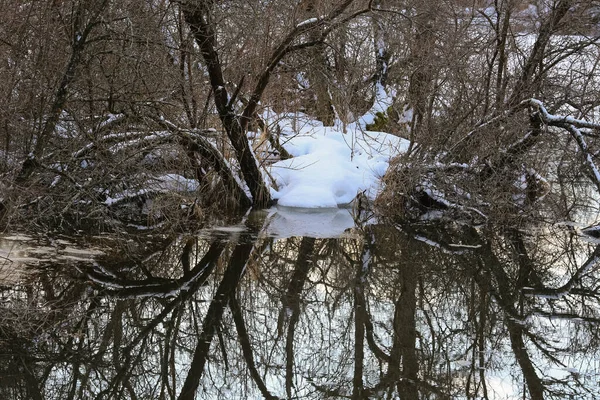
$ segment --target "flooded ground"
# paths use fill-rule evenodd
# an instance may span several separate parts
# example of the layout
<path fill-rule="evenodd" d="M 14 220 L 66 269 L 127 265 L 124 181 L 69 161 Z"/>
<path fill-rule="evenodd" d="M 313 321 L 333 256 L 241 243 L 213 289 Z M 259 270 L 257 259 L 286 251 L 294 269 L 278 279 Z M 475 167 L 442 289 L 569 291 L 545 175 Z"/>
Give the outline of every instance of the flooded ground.
<path fill-rule="evenodd" d="M 251 215 L 235 225 L 172 237 L 101 236 L 76 240 L 69 238 L 46 240 L 14 236 L 0 238 L 0 399 L 276 399 L 368 398 L 437 399 L 595 398 L 600 396 L 599 311 L 600 287 L 598 266 L 599 244 L 568 224 L 520 228 L 493 227 L 477 228 L 456 223 L 388 224 L 373 222 L 356 226 L 349 210 L 314 213 L 287 210 Z"/>

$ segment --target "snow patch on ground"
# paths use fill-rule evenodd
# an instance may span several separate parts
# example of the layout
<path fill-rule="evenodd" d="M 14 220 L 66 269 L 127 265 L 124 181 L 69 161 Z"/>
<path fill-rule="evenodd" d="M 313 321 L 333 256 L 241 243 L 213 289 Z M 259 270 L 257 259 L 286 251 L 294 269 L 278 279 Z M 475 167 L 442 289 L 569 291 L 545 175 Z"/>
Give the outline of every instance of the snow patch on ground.
<path fill-rule="evenodd" d="M 356 129 L 365 129 L 368 124 L 372 124 L 375 120 L 376 115 L 378 112 L 385 113 L 389 107 L 393 105 L 394 99 L 394 93 L 387 93 L 384 87 L 379 83 L 377 83 L 375 89 L 376 89 L 374 103 L 370 110 L 365 114 L 359 118 L 357 122 L 350 125 L 351 128 Z"/>
<path fill-rule="evenodd" d="M 379 190 L 380 179 L 388 168 L 390 158 L 408 149 L 408 141 L 399 137 L 381 132 L 365 132 L 356 124 L 348 126 L 345 133 L 338 128 L 324 127 L 320 123 L 306 119 L 302 113 L 288 116 L 280 116 L 277 122 L 281 128 L 282 135 L 280 141 L 293 158 L 275 163 L 269 172 L 276 182 L 271 194 L 280 206 L 306 208 L 332 208 L 349 205 L 359 192 L 364 192 L 372 200 Z"/>

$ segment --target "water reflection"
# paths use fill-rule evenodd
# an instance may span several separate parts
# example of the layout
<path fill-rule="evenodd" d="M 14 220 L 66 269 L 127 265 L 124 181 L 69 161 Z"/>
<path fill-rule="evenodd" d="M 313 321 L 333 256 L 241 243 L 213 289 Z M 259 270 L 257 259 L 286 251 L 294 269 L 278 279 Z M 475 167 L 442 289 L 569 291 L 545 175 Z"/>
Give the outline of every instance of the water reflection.
<path fill-rule="evenodd" d="M 317 238 L 330 238 L 343 236 L 349 229 L 353 228 L 355 224 L 355 220 L 350 209 L 338 208 L 316 209 L 304 209 L 281 207 L 277 207 L 268 213 L 263 231 L 266 235 L 278 238 L 287 238 L 293 236 L 307 236 Z"/>
<path fill-rule="evenodd" d="M 19 280 L 3 281 L 1 293 L 0 350 L 0 399 L 98 399 L 333 398 L 468 399 L 495 398 L 593 398 L 599 395 L 598 314 L 599 286 L 597 264 L 600 246 L 585 241 L 565 225 L 530 231 L 489 227 L 479 229 L 455 224 L 367 225 L 339 238 L 289 237 L 280 239 L 263 233 L 264 219 L 252 217 L 241 226 L 212 235 L 121 241 L 127 256 L 115 245 L 105 246 L 93 263 L 51 259 Z"/>

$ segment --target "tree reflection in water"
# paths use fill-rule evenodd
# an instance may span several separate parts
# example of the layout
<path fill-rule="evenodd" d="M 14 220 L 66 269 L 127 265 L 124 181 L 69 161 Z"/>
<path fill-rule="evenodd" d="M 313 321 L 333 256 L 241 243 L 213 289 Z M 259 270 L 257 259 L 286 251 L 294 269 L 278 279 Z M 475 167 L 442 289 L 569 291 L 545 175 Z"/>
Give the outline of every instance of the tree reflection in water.
<path fill-rule="evenodd" d="M 209 236 L 182 237 L 156 245 L 122 259 L 105 256 L 90 264 L 49 263 L 16 282 L 6 280 L 1 289 L 0 359 L 0 397 L 7 399 L 89 399 L 344 398 L 450 399 L 455 398 L 592 398 L 599 395 L 598 314 L 599 286 L 597 266 L 600 248 L 565 228 L 551 227 L 525 232 L 515 229 L 434 224 L 391 225 L 377 224 L 354 229 L 338 240 L 301 237 L 278 239 L 261 236 L 259 227 L 250 226 L 235 239 Z"/>

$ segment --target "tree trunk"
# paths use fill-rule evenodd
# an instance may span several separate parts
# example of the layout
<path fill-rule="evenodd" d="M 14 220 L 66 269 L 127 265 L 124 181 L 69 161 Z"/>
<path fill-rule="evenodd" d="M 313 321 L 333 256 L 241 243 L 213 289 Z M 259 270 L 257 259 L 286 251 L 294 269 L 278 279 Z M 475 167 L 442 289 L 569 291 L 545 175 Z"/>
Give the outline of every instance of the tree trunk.
<path fill-rule="evenodd" d="M 240 116 L 235 114 L 228 94 L 220 60 L 217 51 L 216 35 L 214 29 L 210 7 L 211 1 L 202 0 L 194 3 L 190 2 L 181 3 L 185 19 L 189 26 L 200 49 L 210 79 L 210 83 L 214 94 L 214 101 L 220 118 L 229 140 L 234 148 L 236 157 L 240 165 L 242 174 L 252 197 L 252 204 L 256 207 L 267 207 L 271 202 L 270 193 L 264 182 L 246 135 L 247 123 L 244 116 Z"/>
<path fill-rule="evenodd" d="M 432 95 L 431 90 L 435 68 L 432 64 L 435 41 L 435 33 L 434 29 L 437 11 L 436 6 L 431 3 L 424 3 L 417 6 L 415 21 L 416 30 L 414 39 L 411 48 L 411 58 L 413 66 L 409 79 L 408 100 L 410 106 L 413 110 L 413 117 L 411 123 L 410 138 L 411 144 L 408 152 L 411 153 L 413 145 L 416 141 L 426 144 L 426 139 L 421 135 L 427 131 L 427 116 L 429 113 L 429 106 Z"/>
<path fill-rule="evenodd" d="M 315 110 L 317 119 L 322 122 L 324 126 L 333 126 L 335 117 L 329 87 L 328 66 L 324 43 L 320 43 L 310 48 L 309 53 L 312 62 L 309 66 L 308 76 L 308 80 L 316 98 Z M 320 18 L 320 13 L 318 8 L 319 2 L 315 0 L 310 0 L 303 3 L 305 19 Z M 308 32 L 309 40 L 314 41 L 318 41 L 322 34 L 322 28 L 318 26 Z"/>

